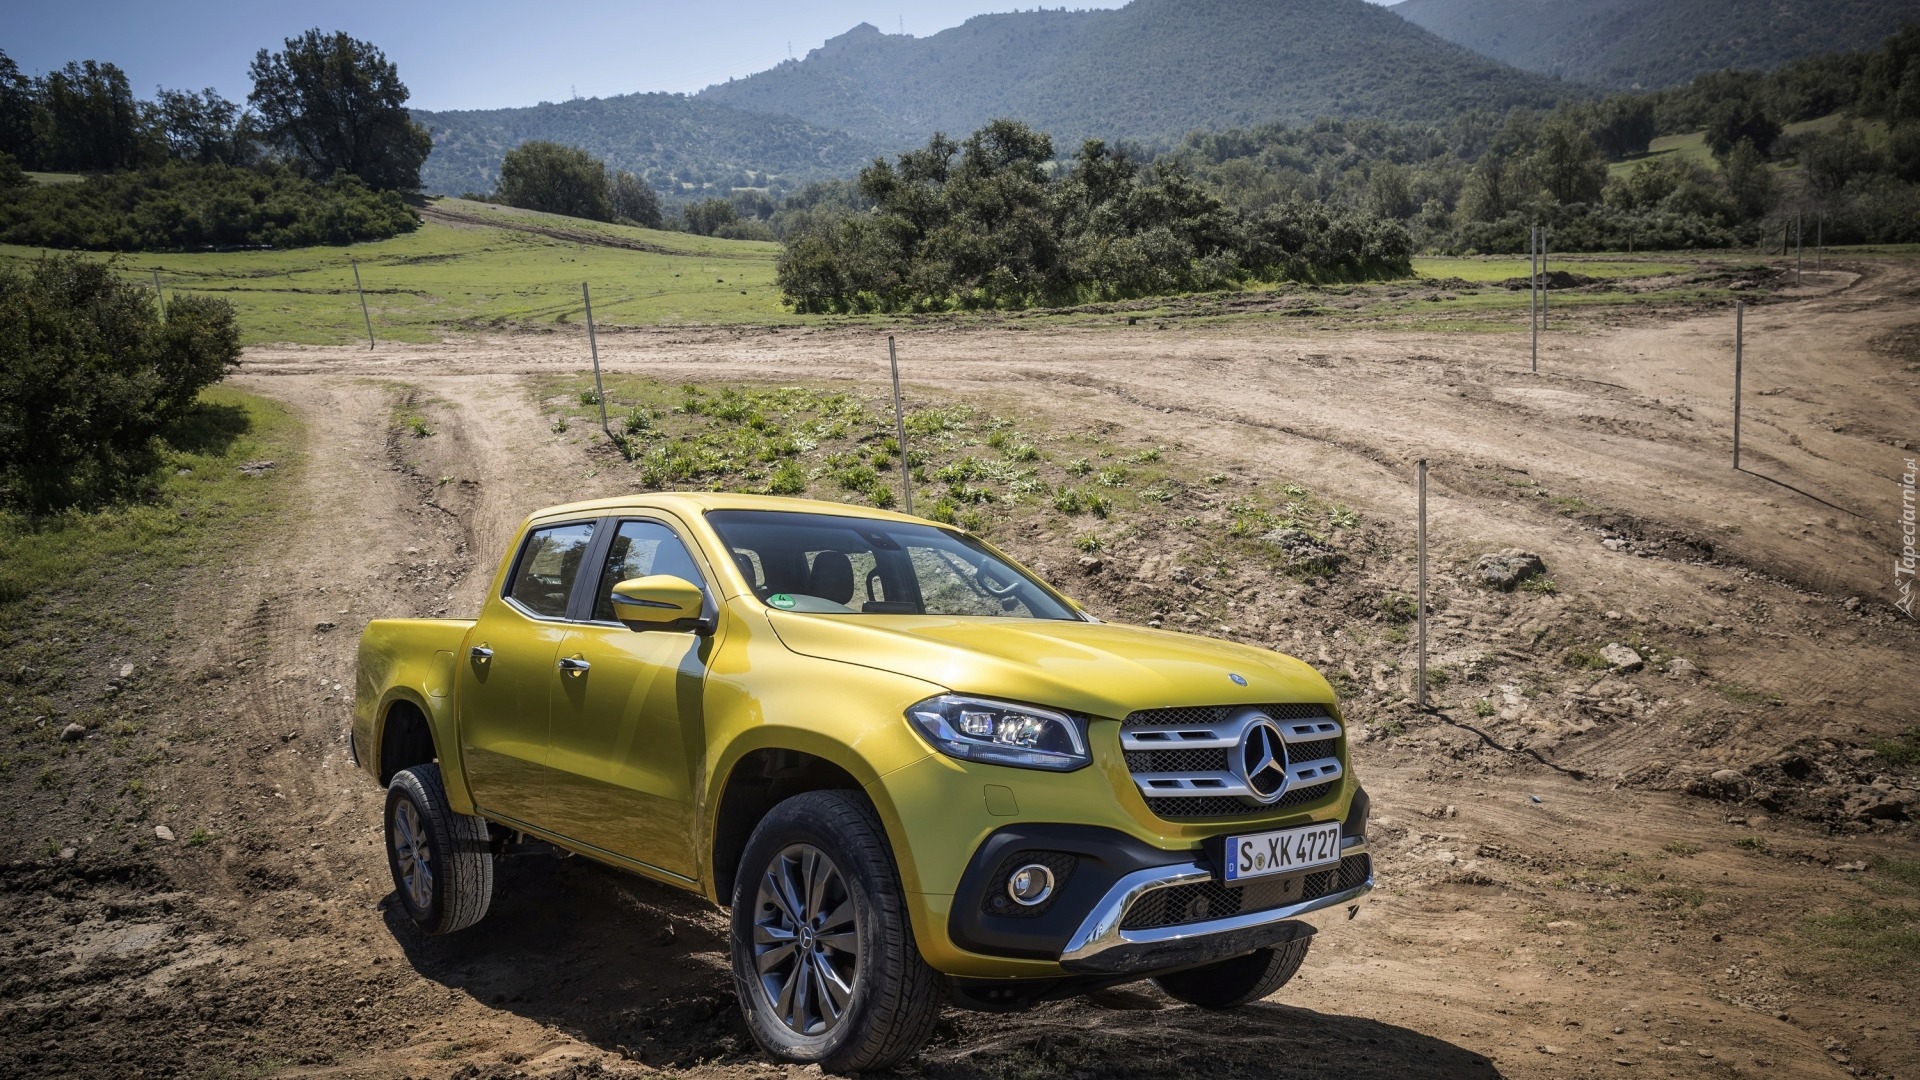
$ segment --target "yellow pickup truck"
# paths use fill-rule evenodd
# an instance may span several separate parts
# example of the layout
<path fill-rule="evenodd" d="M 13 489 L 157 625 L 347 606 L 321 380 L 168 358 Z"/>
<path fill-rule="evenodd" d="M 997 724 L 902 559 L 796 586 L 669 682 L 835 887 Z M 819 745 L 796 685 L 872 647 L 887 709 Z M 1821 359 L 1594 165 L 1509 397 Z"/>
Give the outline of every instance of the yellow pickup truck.
<path fill-rule="evenodd" d="M 1328 682 L 1297 659 L 1231 643 L 1101 621 L 970 533 L 902 515 L 830 503 L 745 495 L 651 494 L 544 509 L 526 520 L 474 620 L 374 620 L 361 637 L 351 744 L 355 762 L 386 788 L 385 833 L 397 898 L 424 932 L 449 933 L 477 923 L 489 908 L 496 857 L 549 844 L 703 896 L 731 911 L 731 955 L 739 1006 L 752 1035 L 773 1058 L 843 1071 L 882 1069 L 916 1053 L 944 1005 L 1004 1011 L 1144 978 L 1194 1006 L 1228 1009 L 1271 995 L 1298 970 L 1317 926 L 1352 918 L 1374 879 L 1366 842 L 1367 798 L 1351 770 L 1344 725 Z"/>

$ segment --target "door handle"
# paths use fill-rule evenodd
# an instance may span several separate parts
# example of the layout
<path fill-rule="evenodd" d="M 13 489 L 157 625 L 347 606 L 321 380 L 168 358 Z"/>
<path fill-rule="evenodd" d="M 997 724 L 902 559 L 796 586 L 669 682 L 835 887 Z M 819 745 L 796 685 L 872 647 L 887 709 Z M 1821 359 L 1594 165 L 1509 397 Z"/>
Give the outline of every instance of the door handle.
<path fill-rule="evenodd" d="M 483 663 L 489 662 L 495 653 L 491 648 L 484 645 L 477 645 L 470 648 L 470 657 L 474 660 Z"/>
<path fill-rule="evenodd" d="M 588 661 L 575 657 L 566 657 L 559 660 L 557 664 L 558 669 L 576 677 L 589 671 L 591 666 Z"/>

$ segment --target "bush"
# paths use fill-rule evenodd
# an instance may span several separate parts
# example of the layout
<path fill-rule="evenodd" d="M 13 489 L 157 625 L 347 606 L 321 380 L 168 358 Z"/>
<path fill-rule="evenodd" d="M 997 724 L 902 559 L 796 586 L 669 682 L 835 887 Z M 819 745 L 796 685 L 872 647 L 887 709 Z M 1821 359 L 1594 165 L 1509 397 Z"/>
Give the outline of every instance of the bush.
<path fill-rule="evenodd" d="M 236 317 L 227 301 L 189 295 L 176 296 L 163 323 L 157 315 L 151 291 L 123 280 L 112 266 L 70 255 L 44 258 L 25 268 L 0 267 L 0 502 L 36 513 L 95 504 L 140 492 L 149 485 L 159 462 L 159 438 L 169 425 L 184 418 L 202 389 L 220 380 L 240 356 Z"/>
<path fill-rule="evenodd" d="M 395 192 L 375 192 L 350 174 L 322 184 L 284 170 L 177 164 L 152 169 L 96 176 L 82 182 L 0 189 L 0 242 L 45 247 L 114 251 L 160 251 L 239 246 L 295 247 L 385 239 L 417 228 L 420 220 Z"/>

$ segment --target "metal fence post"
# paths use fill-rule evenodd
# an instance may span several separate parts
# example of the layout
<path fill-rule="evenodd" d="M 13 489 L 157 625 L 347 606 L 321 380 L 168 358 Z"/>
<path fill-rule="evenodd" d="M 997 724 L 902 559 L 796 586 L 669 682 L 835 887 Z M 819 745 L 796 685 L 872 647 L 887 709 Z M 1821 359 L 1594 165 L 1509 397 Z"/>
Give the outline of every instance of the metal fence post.
<path fill-rule="evenodd" d="M 357 259 L 351 259 L 356 288 L 363 311 L 363 317 L 369 342 L 369 351 L 375 350 L 375 342 L 366 301 L 360 275 L 357 266 Z"/>
<path fill-rule="evenodd" d="M 589 284 L 583 281 L 582 287 L 595 382 L 595 392 L 602 417 L 602 427 L 610 442 L 613 440 L 609 421 L 597 352 L 597 339 L 591 307 Z"/>
<path fill-rule="evenodd" d="M 1817 212 L 1816 223 L 1816 272 L 1822 268 L 1823 252 L 1823 240 L 1824 208 L 1820 208 Z"/>
<path fill-rule="evenodd" d="M 1543 225 L 1540 229 L 1540 272 L 1541 276 L 1540 293 L 1541 300 L 1540 319 L 1542 330 L 1547 327 L 1549 297 L 1548 284 L 1548 229 Z"/>
<path fill-rule="evenodd" d="M 166 305 L 156 267 L 152 269 L 153 282 L 159 309 L 159 314 L 162 322 L 166 321 Z"/>
<path fill-rule="evenodd" d="M 1801 284 L 1803 252 L 1802 233 L 1802 212 L 1801 208 L 1796 208 L 1796 213 L 1794 227 L 1794 239 L 1796 262 L 1796 288 Z"/>
<path fill-rule="evenodd" d="M 1736 347 L 1734 381 L 1733 428 L 1733 468 L 1740 470 L 1741 387 L 1743 360 L 1743 339 L 1744 301 L 1736 301 Z"/>
<path fill-rule="evenodd" d="M 1428 461 L 1423 457 L 1417 461 L 1418 506 L 1416 543 L 1417 553 L 1417 588 L 1416 607 L 1417 629 L 1417 707 L 1423 711 L 1427 708 L 1427 658 L 1428 644 L 1427 621 L 1427 483 Z"/>
<path fill-rule="evenodd" d="M 912 514 L 911 469 L 907 448 L 903 406 L 894 336 L 888 335 L 889 356 L 892 375 L 893 400 L 896 417 L 896 427 L 901 467 L 904 512 Z"/>
<path fill-rule="evenodd" d="M 1539 228 L 1535 227 L 1530 232 L 1530 325 L 1532 337 L 1532 352 L 1531 371 L 1537 374 L 1538 369 L 1539 303 L 1538 275 L 1539 257 Z"/>

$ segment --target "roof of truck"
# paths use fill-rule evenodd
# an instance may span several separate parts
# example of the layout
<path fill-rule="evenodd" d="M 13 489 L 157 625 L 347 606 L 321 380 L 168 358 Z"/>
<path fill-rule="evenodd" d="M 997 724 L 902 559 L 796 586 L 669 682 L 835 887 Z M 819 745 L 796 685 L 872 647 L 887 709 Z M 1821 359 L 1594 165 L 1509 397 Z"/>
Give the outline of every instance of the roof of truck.
<path fill-rule="evenodd" d="M 542 520 L 591 512 L 609 514 L 648 508 L 664 509 L 696 517 L 710 510 L 752 510 L 831 514 L 927 525 L 936 524 L 920 517 L 849 503 L 764 495 L 704 492 L 650 492 L 552 506 L 533 512 L 528 520 Z"/>

